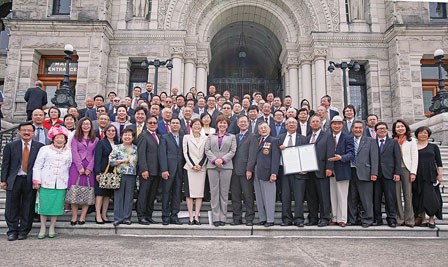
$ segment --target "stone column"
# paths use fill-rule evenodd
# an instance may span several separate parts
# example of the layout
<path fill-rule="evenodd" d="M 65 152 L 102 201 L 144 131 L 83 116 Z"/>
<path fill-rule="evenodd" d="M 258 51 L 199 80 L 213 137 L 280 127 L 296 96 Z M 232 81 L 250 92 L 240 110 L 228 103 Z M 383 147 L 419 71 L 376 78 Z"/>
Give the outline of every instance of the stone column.
<path fill-rule="evenodd" d="M 171 47 L 170 50 L 171 52 L 171 56 L 173 60 L 172 79 L 172 83 L 171 87 L 173 88 L 175 87 L 179 89 L 179 92 L 182 92 L 183 88 L 182 77 L 182 66 L 183 68 L 182 60 L 184 49 L 183 47 Z"/>
<path fill-rule="evenodd" d="M 316 105 L 315 101 L 313 101 L 312 94 L 312 82 L 311 61 L 311 55 L 306 54 L 302 54 L 304 55 L 301 55 L 301 71 L 302 69 L 301 78 L 303 94 L 303 99 L 306 99 L 311 102 L 313 106 L 312 108 L 314 109 Z"/>
<path fill-rule="evenodd" d="M 185 58 L 184 71 L 184 93 L 185 95 L 188 91 L 189 93 L 190 88 L 195 86 L 195 63 L 193 58 L 189 57 L 190 58 Z M 189 56 L 189 54 L 185 53 L 185 56 Z"/>
<path fill-rule="evenodd" d="M 320 101 L 320 98 L 325 95 L 326 95 L 326 74 L 325 57 L 322 55 L 316 55 L 314 60 L 316 76 L 316 83 L 315 94 L 316 92 L 315 99 L 316 101 Z"/>
<path fill-rule="evenodd" d="M 289 58 L 288 61 L 289 65 L 288 66 L 289 88 L 289 92 L 291 96 L 292 100 L 292 105 L 297 108 L 299 105 L 299 90 L 298 69 L 298 59 L 296 58 Z"/>
<path fill-rule="evenodd" d="M 204 62 L 208 62 L 206 58 L 201 58 L 203 59 L 198 59 L 196 67 L 197 78 L 196 79 L 196 87 L 197 91 L 201 91 L 205 93 L 203 94 L 207 94 L 207 71 L 206 73 L 207 64 Z"/>

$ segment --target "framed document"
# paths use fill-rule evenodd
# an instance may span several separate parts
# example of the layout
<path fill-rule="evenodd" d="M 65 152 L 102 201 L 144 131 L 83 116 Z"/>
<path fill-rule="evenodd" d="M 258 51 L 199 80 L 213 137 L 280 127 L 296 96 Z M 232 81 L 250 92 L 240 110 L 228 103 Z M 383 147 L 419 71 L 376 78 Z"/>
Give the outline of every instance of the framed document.
<path fill-rule="evenodd" d="M 306 145 L 290 147 L 285 148 L 282 152 L 282 157 L 284 173 L 286 175 L 298 173 L 303 172 L 307 172 L 314 171 L 318 170 L 318 166 L 316 153 L 314 144 L 308 144 Z"/>

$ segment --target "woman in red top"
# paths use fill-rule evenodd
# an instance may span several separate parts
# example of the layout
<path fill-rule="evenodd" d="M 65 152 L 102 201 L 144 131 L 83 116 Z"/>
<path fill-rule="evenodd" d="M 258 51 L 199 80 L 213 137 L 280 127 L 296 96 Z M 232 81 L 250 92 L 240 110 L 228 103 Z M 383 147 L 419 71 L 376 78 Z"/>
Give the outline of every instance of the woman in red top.
<path fill-rule="evenodd" d="M 52 127 L 60 124 L 63 122 L 60 118 L 61 112 L 58 108 L 54 107 L 50 107 L 48 110 L 48 113 L 49 119 L 45 120 L 43 124 L 43 127 L 48 130 Z"/>

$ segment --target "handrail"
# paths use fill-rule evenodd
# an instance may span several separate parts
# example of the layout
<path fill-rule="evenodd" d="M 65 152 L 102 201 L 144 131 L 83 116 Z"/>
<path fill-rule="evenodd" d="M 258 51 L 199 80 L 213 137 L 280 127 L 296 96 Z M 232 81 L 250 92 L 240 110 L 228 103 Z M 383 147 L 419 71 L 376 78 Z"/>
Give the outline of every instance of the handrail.
<path fill-rule="evenodd" d="M 0 147 L 0 173 L 1 171 L 1 162 L 3 162 L 3 151 L 7 143 L 13 142 L 17 135 L 19 125 L 18 127 L 18 125 L 11 128 L 1 131 L 0 132 L 0 142 L 1 140 Z"/>

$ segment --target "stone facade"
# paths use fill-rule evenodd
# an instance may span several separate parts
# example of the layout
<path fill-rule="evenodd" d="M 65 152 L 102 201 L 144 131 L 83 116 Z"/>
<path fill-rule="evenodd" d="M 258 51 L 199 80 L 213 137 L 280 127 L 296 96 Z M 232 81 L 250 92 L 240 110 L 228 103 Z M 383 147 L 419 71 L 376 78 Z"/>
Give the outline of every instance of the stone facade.
<path fill-rule="evenodd" d="M 152 5 L 148 14 L 134 14 L 134 3 L 143 1 L 127 0 L 72 0 L 70 15 L 52 15 L 53 1 L 25 0 L 14 0 L 11 19 L 4 19 L 11 32 L 6 63 L 4 94 L 7 100 L 3 107 L 4 115 L 11 120 L 23 120 L 25 114 L 24 91 L 37 80 L 39 60 L 43 55 L 63 55 L 62 49 L 66 43 L 72 44 L 79 58 L 76 88 L 76 100 L 81 107 L 86 97 L 115 91 L 123 98 L 128 92 L 131 63 L 146 58 L 173 59 L 174 68 L 171 72 L 164 68 L 159 69 L 159 92 L 168 91 L 170 87 L 178 87 L 185 92 L 194 85 L 201 91 L 206 91 L 209 66 L 213 53 L 211 42 L 214 36 L 226 26 L 239 21 L 253 22 L 270 30 L 281 45 L 279 60 L 284 81 L 283 94 L 291 95 L 296 107 L 303 97 L 311 100 L 313 108 L 317 107 L 321 96 L 328 94 L 333 97 L 333 104 L 341 110 L 343 103 L 342 71 L 327 72 L 328 61 L 356 60 L 364 66 L 366 74 L 368 112 L 378 114 L 381 120 L 389 123 L 398 118 L 403 118 L 412 123 L 424 119 L 420 66 L 420 59 L 432 54 L 435 49 L 448 47 L 447 24 L 432 24 L 429 18 L 428 3 L 413 3 L 378 0 L 359 0 L 364 13 L 353 19 L 345 13 L 345 1 L 327 0 L 235 0 L 221 1 L 199 0 L 151 0 Z M 150 68 L 148 80 L 154 80 L 154 70 Z"/>

